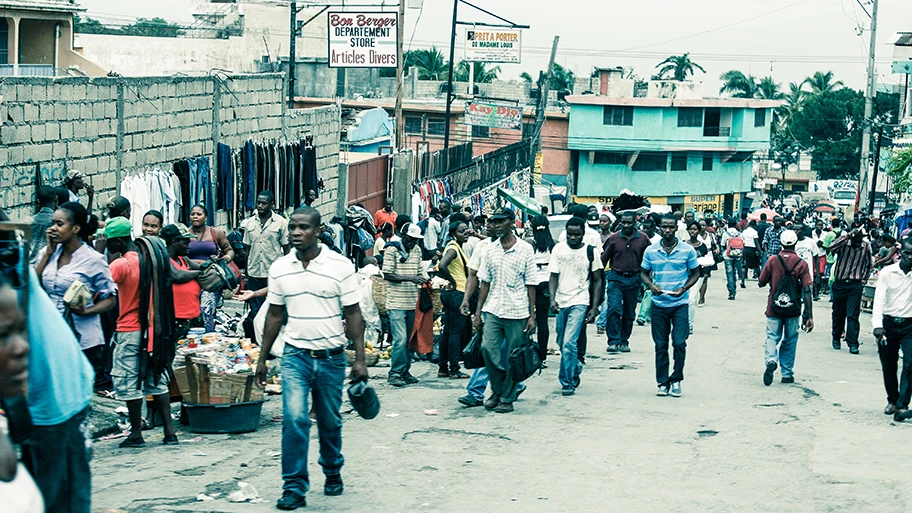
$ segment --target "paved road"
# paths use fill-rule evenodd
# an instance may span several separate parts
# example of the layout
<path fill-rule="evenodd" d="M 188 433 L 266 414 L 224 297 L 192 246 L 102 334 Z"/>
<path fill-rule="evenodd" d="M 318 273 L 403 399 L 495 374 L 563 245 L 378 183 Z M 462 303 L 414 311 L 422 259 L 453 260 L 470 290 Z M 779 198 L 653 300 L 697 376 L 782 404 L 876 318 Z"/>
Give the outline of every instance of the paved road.
<path fill-rule="evenodd" d="M 698 311 L 695 332 L 689 341 L 683 398 L 655 397 L 653 350 L 648 327 L 635 327 L 631 353 L 615 356 L 604 353 L 604 340 L 590 327 L 590 356 L 576 397 L 560 396 L 554 356 L 550 368 L 530 380 L 514 414 L 498 415 L 479 408 L 465 409 L 455 402 L 465 383 L 436 379 L 436 367 L 419 363 L 413 371 L 422 383 L 396 391 L 385 384 L 385 369 L 371 369 L 384 408 L 377 420 L 365 421 L 352 414 L 344 415 L 345 493 L 342 497 L 324 497 L 315 443 L 309 447 L 315 492 L 307 496 L 311 511 L 554 512 L 559 511 L 717 512 L 747 511 L 832 512 L 896 512 L 912 510 L 912 463 L 904 457 L 912 426 L 898 425 L 881 412 L 885 404 L 875 343 L 867 336 L 858 357 L 830 348 L 829 302 L 816 302 L 818 329 L 800 337 L 794 385 L 761 384 L 765 294 L 751 281 L 734 302 L 727 301 L 723 278 L 712 278 L 707 306 Z M 160 432 L 146 436 L 150 447 L 139 451 L 119 450 L 116 441 L 98 442 L 94 463 L 94 509 L 136 512 L 269 512 L 280 495 L 280 426 L 269 419 L 282 410 L 279 397 L 268 401 L 259 431 L 244 435 L 202 435 L 202 441 L 164 448 Z M 224 499 L 240 479 L 252 483 L 266 502 L 234 505 Z M 196 502 L 198 493 L 223 494 L 216 501 Z M 869 317 L 862 316 L 863 333 L 868 333 Z M 439 416 L 425 415 L 425 409 L 439 409 Z M 181 431 L 182 440 L 197 436 Z"/>

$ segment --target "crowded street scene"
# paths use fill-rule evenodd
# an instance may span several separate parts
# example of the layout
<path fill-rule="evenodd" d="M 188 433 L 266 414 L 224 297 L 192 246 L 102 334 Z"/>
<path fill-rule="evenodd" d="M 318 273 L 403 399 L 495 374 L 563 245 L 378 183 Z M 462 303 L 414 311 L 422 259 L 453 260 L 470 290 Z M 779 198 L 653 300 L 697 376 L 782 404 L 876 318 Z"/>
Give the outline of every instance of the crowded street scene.
<path fill-rule="evenodd" d="M 323 511 L 711 511 L 886 512 L 912 509 L 912 465 L 895 456 L 912 427 L 912 7 L 898 0 L 863 0 L 850 7 L 797 1 L 773 7 L 749 0 L 711 21 L 709 0 L 619 7 L 632 21 L 607 40 L 584 34 L 602 28 L 575 15 L 593 6 L 570 2 L 564 12 L 543 16 L 544 2 L 469 2 L 349 5 L 288 0 L 172 0 L 147 7 L 109 0 L 0 0 L 0 496 L 0 513 L 101 513 Z M 727 40 L 747 28 L 764 29 L 786 9 L 834 44 L 826 57 L 807 39 L 788 33 L 762 51 Z"/>

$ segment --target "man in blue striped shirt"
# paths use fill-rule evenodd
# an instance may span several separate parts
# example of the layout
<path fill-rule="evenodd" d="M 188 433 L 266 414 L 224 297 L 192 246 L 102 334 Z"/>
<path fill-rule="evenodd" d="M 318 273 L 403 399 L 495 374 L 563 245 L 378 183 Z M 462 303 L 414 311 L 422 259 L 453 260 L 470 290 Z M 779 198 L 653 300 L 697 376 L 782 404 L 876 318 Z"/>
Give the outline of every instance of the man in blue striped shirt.
<path fill-rule="evenodd" d="M 655 345 L 656 359 L 657 396 L 680 397 L 689 327 L 688 310 L 688 290 L 695 285 L 699 277 L 696 249 L 676 237 L 677 219 L 669 214 L 662 218 L 660 228 L 662 237 L 660 241 L 648 247 L 642 261 L 641 280 L 652 291 L 652 334 Z M 674 372 L 669 377 L 669 335 L 674 354 Z"/>

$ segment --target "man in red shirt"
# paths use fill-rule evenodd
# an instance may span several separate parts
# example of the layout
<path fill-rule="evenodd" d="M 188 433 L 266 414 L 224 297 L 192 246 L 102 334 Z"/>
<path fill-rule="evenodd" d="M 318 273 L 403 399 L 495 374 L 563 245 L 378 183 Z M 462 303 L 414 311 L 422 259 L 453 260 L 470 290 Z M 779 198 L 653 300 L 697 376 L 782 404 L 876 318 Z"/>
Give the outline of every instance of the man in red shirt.
<path fill-rule="evenodd" d="M 813 283 L 807 263 L 796 254 L 795 248 L 798 238 L 793 230 L 784 230 L 780 236 L 782 248 L 778 255 L 771 255 L 763 269 L 759 278 L 759 286 L 763 287 L 770 284 L 770 292 L 766 311 L 767 321 L 767 335 L 765 345 L 766 369 L 763 376 L 764 385 L 770 386 L 777 366 L 781 366 L 782 382 L 786 384 L 794 383 L 793 370 L 799 331 L 802 298 L 804 303 L 806 319 L 800 327 L 810 333 L 814 327 L 812 310 L 813 302 Z M 795 297 L 785 297 L 779 287 L 780 281 L 786 276 L 794 280 Z M 787 317 L 780 312 L 791 310 Z"/>
<path fill-rule="evenodd" d="M 178 443 L 171 420 L 170 401 L 167 381 L 162 376 L 156 386 L 152 373 L 147 370 L 145 377 L 140 377 L 141 329 L 139 316 L 140 292 L 140 264 L 136 246 L 131 238 L 132 224 L 125 218 L 110 219 L 105 227 L 108 251 L 122 255 L 110 263 L 111 274 L 118 287 L 118 293 L 120 312 L 117 320 L 115 338 L 116 346 L 114 351 L 112 375 L 117 398 L 126 401 L 129 415 L 131 435 L 120 444 L 120 448 L 137 448 L 146 446 L 142 434 L 142 402 L 144 395 L 152 395 L 154 407 L 158 409 L 164 424 L 164 444 L 171 445 Z"/>
<path fill-rule="evenodd" d="M 385 199 L 384 202 L 383 208 L 377 211 L 374 215 L 374 225 L 379 229 L 385 223 L 389 223 L 394 226 L 398 215 L 393 209 L 391 199 Z"/>

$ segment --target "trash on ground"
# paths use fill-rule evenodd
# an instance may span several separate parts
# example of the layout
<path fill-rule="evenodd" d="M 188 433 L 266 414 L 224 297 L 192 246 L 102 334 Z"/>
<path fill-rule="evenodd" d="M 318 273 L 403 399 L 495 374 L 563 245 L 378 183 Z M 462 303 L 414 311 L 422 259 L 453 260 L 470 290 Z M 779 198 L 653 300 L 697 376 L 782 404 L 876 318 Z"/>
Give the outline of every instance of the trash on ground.
<path fill-rule="evenodd" d="M 208 495 L 202 493 L 197 496 L 196 500 L 199 501 L 211 501 L 215 500 L 214 498 Z"/>
<path fill-rule="evenodd" d="M 399 416 L 399 414 L 397 413 L 389 413 L 391 414 L 386 414 L 385 417 L 390 418 L 394 418 Z"/>
<path fill-rule="evenodd" d="M 427 409 L 429 410 L 424 410 L 424 413 L 429 416 L 435 416 L 439 414 L 439 410 L 435 409 Z"/>
<path fill-rule="evenodd" d="M 255 488 L 250 484 L 246 482 L 238 482 L 239 489 L 229 494 L 228 499 L 231 502 L 244 502 L 258 498 L 258 494 Z"/>
<path fill-rule="evenodd" d="M 201 452 L 197 452 L 192 455 L 194 456 L 207 456 L 207 453 Z"/>

